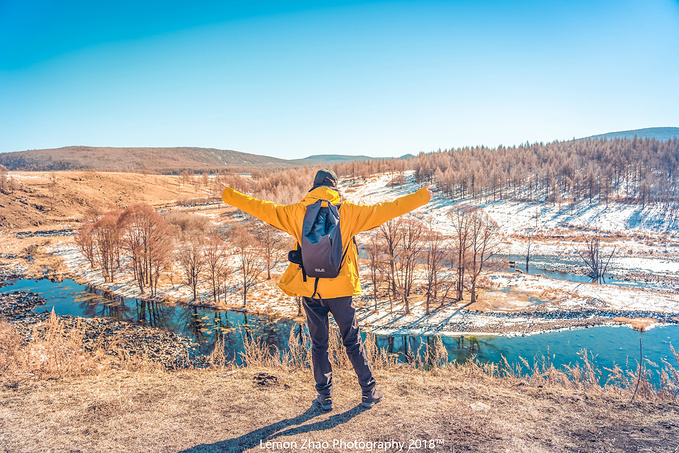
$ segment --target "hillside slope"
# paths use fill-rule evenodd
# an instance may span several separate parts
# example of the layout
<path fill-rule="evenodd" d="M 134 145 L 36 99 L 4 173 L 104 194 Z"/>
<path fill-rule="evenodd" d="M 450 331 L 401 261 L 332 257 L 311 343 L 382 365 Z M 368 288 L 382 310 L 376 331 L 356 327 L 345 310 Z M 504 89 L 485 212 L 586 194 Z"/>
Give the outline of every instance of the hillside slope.
<path fill-rule="evenodd" d="M 146 171 L 164 173 L 178 173 L 183 170 L 206 171 L 229 168 L 250 168 L 304 166 L 311 165 L 329 165 L 354 161 L 368 161 L 374 159 L 368 156 L 330 155 L 315 155 L 300 159 L 289 160 L 228 150 L 190 147 L 162 148 L 127 148 L 70 146 L 59 148 L 23 151 L 0 154 L 0 163 L 12 171 L 102 170 L 107 171 L 132 171 L 140 173 Z"/>
<path fill-rule="evenodd" d="M 29 171 L 74 170 L 142 171 L 169 172 L 183 170 L 206 170 L 229 167 L 251 166 L 262 167 L 291 165 L 288 161 L 272 157 L 256 155 L 229 150 L 185 147 L 171 148 L 120 148 L 72 146 L 54 149 L 34 150 L 0 154 L 0 163 L 10 170 Z"/>
<path fill-rule="evenodd" d="M 375 159 L 373 157 L 362 155 L 355 156 L 345 155 L 334 155 L 322 154 L 320 155 L 314 155 L 301 159 L 297 159 L 290 161 L 303 165 L 324 165 L 338 163 L 342 163 L 358 161 L 370 161 Z"/>
<path fill-rule="evenodd" d="M 658 127 L 654 128 L 646 128 L 633 130 L 612 132 L 586 137 L 588 139 L 608 139 L 608 140 L 625 138 L 628 139 L 632 139 L 635 137 L 653 139 L 660 141 L 666 141 L 675 138 L 679 138 L 679 127 Z"/>
<path fill-rule="evenodd" d="M 180 176 L 164 175 L 144 175 L 136 173 L 66 171 L 53 173 L 41 172 L 11 173 L 16 187 L 12 193 L 0 193 L 0 228 L 23 229 L 39 226 L 55 225 L 61 222 L 81 221 L 87 213 L 102 212 L 112 209 L 124 209 L 136 203 L 146 203 L 156 206 L 161 206 L 183 198 L 203 198 L 213 195 L 211 186 L 197 186 L 193 184 L 182 184 Z"/>

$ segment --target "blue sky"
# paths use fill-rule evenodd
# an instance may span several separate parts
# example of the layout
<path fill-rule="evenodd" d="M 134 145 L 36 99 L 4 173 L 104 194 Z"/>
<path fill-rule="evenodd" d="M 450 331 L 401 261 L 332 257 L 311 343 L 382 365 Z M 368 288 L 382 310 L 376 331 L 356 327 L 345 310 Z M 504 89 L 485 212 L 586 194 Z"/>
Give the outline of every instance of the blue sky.
<path fill-rule="evenodd" d="M 612 131 L 679 124 L 679 0 L 610 1 L 440 1 L 436 2 L 346 1 L 255 2 L 191 1 L 0 0 L 0 152 L 78 145 L 99 146 L 191 146 L 221 148 L 288 158 L 330 153 L 393 156 L 452 147 L 563 140 Z"/>

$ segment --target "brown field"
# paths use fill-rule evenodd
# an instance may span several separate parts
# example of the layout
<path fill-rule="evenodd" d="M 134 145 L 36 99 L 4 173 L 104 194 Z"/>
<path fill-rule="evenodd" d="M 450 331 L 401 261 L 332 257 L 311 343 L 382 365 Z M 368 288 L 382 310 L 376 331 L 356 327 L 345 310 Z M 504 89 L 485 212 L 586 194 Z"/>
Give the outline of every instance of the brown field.
<path fill-rule="evenodd" d="M 11 194 L 0 193 L 0 228 L 15 230 L 27 230 L 44 229 L 49 227 L 68 226 L 112 209 L 124 209 L 137 203 L 146 203 L 158 208 L 186 199 L 207 198 L 216 196 L 214 185 L 204 186 L 197 184 L 182 184 L 180 176 L 78 171 L 61 171 L 59 172 L 11 172 L 10 176 L 16 181 L 16 188 Z"/>

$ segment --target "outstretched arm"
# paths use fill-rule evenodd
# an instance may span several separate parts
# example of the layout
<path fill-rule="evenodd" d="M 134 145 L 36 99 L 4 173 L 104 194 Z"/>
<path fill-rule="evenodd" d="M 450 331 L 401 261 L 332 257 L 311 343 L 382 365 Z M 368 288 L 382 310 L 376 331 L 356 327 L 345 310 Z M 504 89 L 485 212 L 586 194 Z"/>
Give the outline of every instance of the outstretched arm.
<path fill-rule="evenodd" d="M 351 210 L 350 215 L 352 219 L 352 235 L 364 231 L 374 228 L 387 221 L 411 211 L 429 202 L 432 193 L 428 183 L 426 186 L 413 193 L 400 197 L 393 201 L 389 202 L 380 203 L 373 205 L 358 205 L 350 204 Z"/>
<path fill-rule="evenodd" d="M 231 188 L 220 182 L 220 184 L 223 188 L 222 200 L 228 204 L 238 208 L 247 213 L 277 228 L 292 234 L 293 231 L 290 224 L 290 216 L 288 211 L 292 207 L 285 205 L 277 205 L 273 202 L 265 201 L 243 194 Z"/>

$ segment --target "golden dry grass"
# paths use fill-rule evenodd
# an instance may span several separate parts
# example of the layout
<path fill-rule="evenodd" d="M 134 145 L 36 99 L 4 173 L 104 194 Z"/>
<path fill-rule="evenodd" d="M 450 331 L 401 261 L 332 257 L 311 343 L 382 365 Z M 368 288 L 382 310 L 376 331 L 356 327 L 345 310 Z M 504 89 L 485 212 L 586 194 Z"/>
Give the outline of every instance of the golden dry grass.
<path fill-rule="evenodd" d="M 468 369 L 449 369 L 430 372 L 404 367 L 376 371 L 376 377 L 386 394 L 385 400 L 369 411 L 358 408 L 360 397 L 353 372 L 340 368 L 335 374 L 334 411 L 325 414 L 310 404 L 315 395 L 310 370 L 254 367 L 150 373 L 125 371 L 53 380 L 32 380 L 0 391 L 0 448 L 9 451 L 261 451 L 260 442 L 287 442 L 288 449 L 273 448 L 268 451 L 301 451 L 304 441 L 327 442 L 329 448 L 316 451 L 353 451 L 332 445 L 333 441 L 405 442 L 442 439 L 443 445 L 434 444 L 434 451 L 470 450 L 475 451 L 626 451 L 637 449 L 651 451 L 674 451 L 679 438 L 679 409 L 674 403 L 653 403 L 643 400 L 628 404 L 628 399 L 610 395 L 531 385 L 487 376 Z"/>
<path fill-rule="evenodd" d="M 643 332 L 655 323 L 659 322 L 655 319 L 649 318 L 636 318 L 618 317 L 614 317 L 613 321 L 621 323 L 629 324 L 633 329 L 638 331 Z"/>
<path fill-rule="evenodd" d="M 89 216 L 113 209 L 124 209 L 136 203 L 146 203 L 158 207 L 175 203 L 179 200 L 188 199 L 204 199 L 215 195 L 215 187 L 189 184 L 183 184 L 179 176 L 165 175 L 147 175 L 134 173 L 78 171 L 60 171 L 56 172 L 10 172 L 18 180 L 18 188 L 11 194 L 0 194 L 0 225 L 6 230 L 28 230 L 58 227 L 64 228 Z"/>
<path fill-rule="evenodd" d="M 379 384 L 388 396 L 370 411 L 359 408 L 360 392 L 336 331 L 329 350 L 335 367 L 334 411 L 325 414 L 310 404 L 315 395 L 305 338 L 291 337 L 292 348 L 284 353 L 268 349 L 256 341 L 248 341 L 242 355 L 243 367 L 228 362 L 219 347 L 208 360 L 208 368 L 166 371 L 152 361 L 107 354 L 116 345 L 112 343 L 83 352 L 81 328 L 66 330 L 54 318 L 32 343 L 23 343 L 10 324 L 0 323 L 0 451 L 261 451 L 260 441 L 287 448 L 270 448 L 263 451 L 302 451 L 303 442 L 328 442 L 328 448 L 315 451 L 359 451 L 345 446 L 332 446 L 334 442 L 404 442 L 432 440 L 433 451 L 624 451 L 633 450 L 672 451 L 679 446 L 679 371 L 669 364 L 661 388 L 653 387 L 643 366 L 637 374 L 613 370 L 612 378 L 602 386 L 597 379 L 598 372 L 590 362 L 559 371 L 546 361 L 523 365 L 525 374 L 512 367 L 470 362 L 463 365 L 449 364 L 441 341 L 433 343 L 420 359 L 414 355 L 410 364 L 400 364 L 376 347 L 372 337 L 365 342 Z"/>

